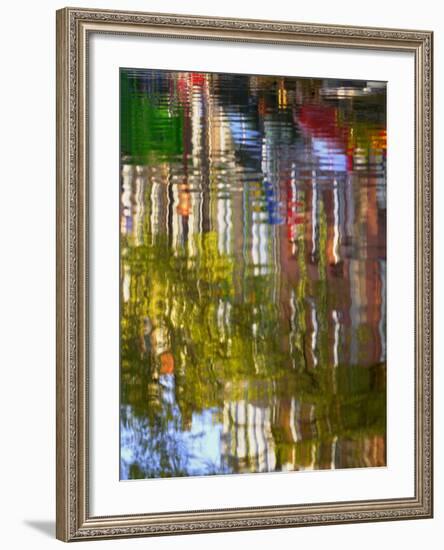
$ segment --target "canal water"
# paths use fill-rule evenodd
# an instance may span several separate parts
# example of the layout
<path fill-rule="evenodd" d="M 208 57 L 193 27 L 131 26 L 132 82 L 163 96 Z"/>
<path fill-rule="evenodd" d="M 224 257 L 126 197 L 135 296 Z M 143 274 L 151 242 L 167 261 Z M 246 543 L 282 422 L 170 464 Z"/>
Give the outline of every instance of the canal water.
<path fill-rule="evenodd" d="M 384 83 L 264 76 L 120 69 L 121 148 L 120 153 L 120 382 L 120 479 L 373 467 L 386 465 L 386 91 Z"/>

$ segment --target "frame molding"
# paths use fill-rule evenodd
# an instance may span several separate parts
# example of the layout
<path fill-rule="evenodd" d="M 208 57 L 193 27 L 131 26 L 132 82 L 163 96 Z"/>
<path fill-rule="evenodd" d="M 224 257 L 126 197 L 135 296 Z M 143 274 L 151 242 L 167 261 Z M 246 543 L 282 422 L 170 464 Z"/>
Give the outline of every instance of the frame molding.
<path fill-rule="evenodd" d="M 375 521 L 428 518 L 433 515 L 432 374 L 432 264 L 433 260 L 432 149 L 432 65 L 433 33 L 429 31 L 389 29 L 207 17 L 69 8 L 57 10 L 57 167 L 57 298 L 56 465 L 56 537 L 63 541 L 136 536 L 161 535 Z M 87 163 L 87 39 L 90 32 L 121 34 L 158 35 L 173 37 L 271 43 L 305 44 L 313 46 L 345 47 L 412 52 L 415 57 L 415 320 L 415 496 L 410 498 L 284 506 L 96 517 L 89 516 L 88 507 L 88 321 L 87 314 L 88 292 L 87 257 L 88 244 Z"/>

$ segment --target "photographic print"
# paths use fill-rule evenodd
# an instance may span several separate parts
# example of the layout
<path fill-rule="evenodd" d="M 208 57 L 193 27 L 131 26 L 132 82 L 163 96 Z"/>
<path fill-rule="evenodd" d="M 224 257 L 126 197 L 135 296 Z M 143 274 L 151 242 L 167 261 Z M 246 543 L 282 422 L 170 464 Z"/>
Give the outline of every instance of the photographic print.
<path fill-rule="evenodd" d="M 120 68 L 120 480 L 150 478 L 386 466 L 386 83 L 378 82 Z"/>
<path fill-rule="evenodd" d="M 63 541 L 185 534 L 433 518 L 433 352 L 432 323 L 433 223 L 433 31 L 71 8 L 57 10 L 56 103 L 57 133 L 57 218 L 56 536 Z"/>

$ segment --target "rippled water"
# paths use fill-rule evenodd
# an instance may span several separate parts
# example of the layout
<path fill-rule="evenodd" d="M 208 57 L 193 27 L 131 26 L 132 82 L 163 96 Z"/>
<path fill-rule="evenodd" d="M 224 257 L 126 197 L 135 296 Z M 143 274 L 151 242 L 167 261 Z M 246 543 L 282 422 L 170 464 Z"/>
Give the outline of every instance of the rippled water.
<path fill-rule="evenodd" d="M 386 89 L 381 83 L 125 69 L 121 71 L 121 437 L 120 478 L 127 479 L 232 473 L 385 466 L 386 457 Z"/>

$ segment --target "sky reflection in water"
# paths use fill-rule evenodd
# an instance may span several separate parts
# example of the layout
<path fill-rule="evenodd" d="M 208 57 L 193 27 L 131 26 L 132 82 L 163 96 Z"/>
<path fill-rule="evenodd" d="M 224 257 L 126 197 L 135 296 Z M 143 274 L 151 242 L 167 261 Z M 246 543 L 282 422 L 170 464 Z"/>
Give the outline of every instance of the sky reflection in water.
<path fill-rule="evenodd" d="M 234 473 L 384 466 L 386 456 L 386 91 L 382 83 L 126 69 L 121 70 L 121 278 L 121 440 L 120 479 Z"/>

